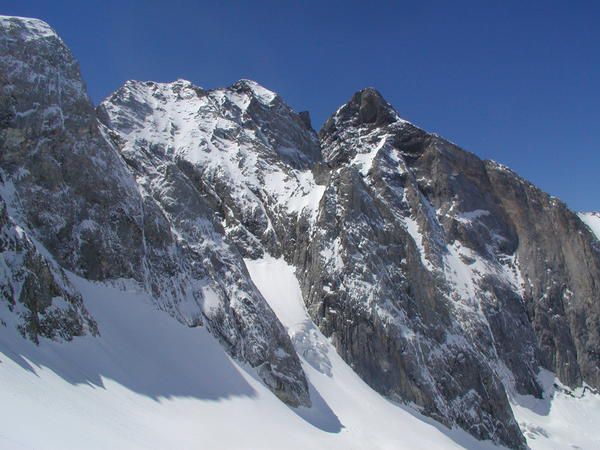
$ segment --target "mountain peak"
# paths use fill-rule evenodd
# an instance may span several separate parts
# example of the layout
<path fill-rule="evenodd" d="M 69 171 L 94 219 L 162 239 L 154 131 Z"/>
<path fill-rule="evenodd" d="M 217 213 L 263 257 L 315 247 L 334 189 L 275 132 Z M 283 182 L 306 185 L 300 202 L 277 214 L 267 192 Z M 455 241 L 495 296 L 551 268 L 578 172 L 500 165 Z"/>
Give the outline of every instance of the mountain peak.
<path fill-rule="evenodd" d="M 231 87 L 232 89 L 239 90 L 243 91 L 252 95 L 260 102 L 265 105 L 268 105 L 272 103 L 274 99 L 278 97 L 276 93 L 264 87 L 255 81 L 247 79 L 241 79 L 235 83 Z"/>
<path fill-rule="evenodd" d="M 371 127 L 382 127 L 397 122 L 405 122 L 398 114 L 391 104 L 388 103 L 379 91 L 372 87 L 367 87 L 356 92 L 347 103 L 343 105 L 328 119 L 319 133 L 322 137 L 337 130 L 339 124 L 344 124 L 344 127 L 360 127 L 364 126 Z"/>
<path fill-rule="evenodd" d="M 374 124 L 380 126 L 395 122 L 399 119 L 398 115 L 395 110 L 384 98 L 379 91 L 371 87 L 367 87 L 355 93 L 347 105 L 351 108 L 353 113 L 357 114 L 361 124 Z"/>
<path fill-rule="evenodd" d="M 2 32 L 9 35 L 17 33 L 20 40 L 29 41 L 52 37 L 60 40 L 60 39 L 56 32 L 45 22 L 38 19 L 13 16 L 6 16 L 0 15 L 0 28 Z"/>
<path fill-rule="evenodd" d="M 169 89 L 185 87 L 195 87 L 191 81 L 184 79 L 180 78 L 170 82 L 159 82 L 148 80 L 136 80 L 132 79 L 128 80 L 123 84 L 122 88 L 131 89 L 139 88 L 144 87 L 151 87 L 159 89 Z"/>

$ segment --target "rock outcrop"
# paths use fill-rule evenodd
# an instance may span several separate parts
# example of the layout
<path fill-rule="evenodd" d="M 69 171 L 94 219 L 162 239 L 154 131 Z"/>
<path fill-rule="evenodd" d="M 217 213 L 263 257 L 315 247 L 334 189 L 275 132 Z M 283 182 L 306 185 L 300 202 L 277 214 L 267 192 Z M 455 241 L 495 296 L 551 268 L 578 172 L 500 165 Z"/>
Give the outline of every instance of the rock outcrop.
<path fill-rule="evenodd" d="M 525 445 L 504 392 L 511 388 L 522 394 L 543 395 L 536 376 L 540 366 L 555 372 L 564 383 L 574 386 L 585 382 L 598 388 L 598 347 L 600 299 L 597 293 L 600 255 L 593 235 L 564 204 L 539 190 L 499 164 L 480 159 L 437 136 L 425 132 L 400 119 L 392 107 L 372 88 L 357 93 L 327 121 L 320 133 L 324 163 L 331 169 L 307 255 L 299 258 L 305 298 L 313 319 L 335 343 L 340 353 L 369 384 L 389 396 L 411 401 L 444 423 L 456 423 L 480 438 L 492 436 L 512 448 Z"/>

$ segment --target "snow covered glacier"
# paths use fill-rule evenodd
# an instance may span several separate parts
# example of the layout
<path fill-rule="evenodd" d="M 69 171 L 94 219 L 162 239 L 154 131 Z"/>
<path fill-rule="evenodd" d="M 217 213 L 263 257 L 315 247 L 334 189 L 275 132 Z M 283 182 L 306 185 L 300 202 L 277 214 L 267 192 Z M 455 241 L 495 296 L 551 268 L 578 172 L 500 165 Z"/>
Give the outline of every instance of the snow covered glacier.
<path fill-rule="evenodd" d="M 594 215 L 578 215 L 505 167 L 479 158 L 403 120 L 374 88 L 359 91 L 315 133 L 306 113 L 297 114 L 276 94 L 248 79 L 227 88 L 204 90 L 183 79 L 170 83 L 129 81 L 94 110 L 70 50 L 47 24 L 34 19 L 2 17 L 0 21 L 0 205 L 0 367 L 2 418 L 0 445 L 9 448 L 492 448 L 535 448 L 598 447 L 600 437 L 590 425 L 600 413 L 600 293 L 600 248 Z"/>

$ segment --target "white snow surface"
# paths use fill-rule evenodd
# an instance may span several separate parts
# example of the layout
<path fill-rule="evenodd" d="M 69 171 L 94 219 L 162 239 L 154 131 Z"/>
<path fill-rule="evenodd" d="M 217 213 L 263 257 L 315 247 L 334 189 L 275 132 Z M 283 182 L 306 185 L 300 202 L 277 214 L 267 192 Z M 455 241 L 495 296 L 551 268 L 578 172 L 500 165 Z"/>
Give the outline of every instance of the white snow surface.
<path fill-rule="evenodd" d="M 0 28 L 10 29 L 12 27 L 20 27 L 20 38 L 26 41 L 36 40 L 42 38 L 52 37 L 60 39 L 56 33 L 48 24 L 41 20 L 32 18 L 9 16 L 0 15 Z"/>
<path fill-rule="evenodd" d="M 476 449 L 497 448 L 488 442 L 480 442 L 458 429 L 450 430 L 408 407 L 392 403 L 368 387 L 337 354 L 332 346 L 308 318 L 293 268 L 282 260 L 267 257 L 246 263 L 253 280 L 289 332 L 308 378 L 313 406 L 309 408 L 291 409 L 278 400 L 259 380 L 254 371 L 231 359 L 216 340 L 203 328 L 189 328 L 156 309 L 147 295 L 134 284 L 124 281 L 121 288 L 88 281 L 70 274 L 70 280 L 83 295 L 87 307 L 98 323 L 101 337 L 86 336 L 64 343 L 45 340 L 38 346 L 20 336 L 11 322 L 0 328 L 0 449 L 162 449 L 166 448 L 255 449 L 441 449 L 463 448 Z M 533 448 L 599 448 L 593 425 L 600 419 L 600 396 L 576 391 L 575 397 L 556 391 L 553 403 L 523 398 L 513 408 Z"/>
<path fill-rule="evenodd" d="M 246 85 L 252 90 L 254 94 L 263 104 L 267 105 L 271 103 L 275 98 L 277 94 L 270 90 L 262 86 L 255 81 L 247 79 L 243 79 L 239 81 Z"/>
<path fill-rule="evenodd" d="M 511 392 L 510 399 L 514 414 L 532 450 L 579 449 L 600 449 L 600 434 L 597 429 L 600 422 L 600 394 L 594 392 L 586 386 L 571 391 L 560 383 L 552 373 L 541 369 L 539 376 L 539 380 L 545 391 L 545 399 L 537 399 L 531 396 L 522 396 Z"/>
<path fill-rule="evenodd" d="M 103 103 L 126 143 L 123 153 L 131 152 L 139 157 L 140 149 L 151 143 L 163 149 L 167 156 L 186 160 L 202 170 L 203 177 L 210 180 L 221 180 L 230 187 L 232 196 L 237 206 L 244 211 L 253 211 L 262 200 L 282 209 L 288 214 L 299 215 L 306 212 L 313 222 L 325 186 L 317 185 L 310 170 L 298 170 L 282 162 L 277 152 L 302 157 L 300 149 L 288 146 L 277 146 L 267 138 L 260 129 L 249 127 L 250 117 L 247 111 L 253 98 L 268 107 L 275 100 L 276 94 L 251 80 L 241 80 L 237 83 L 249 88 L 251 92 L 239 92 L 229 88 L 217 89 L 199 94 L 198 89 L 190 81 L 178 80 L 171 83 L 128 81 L 124 87 Z M 152 181 L 139 179 L 141 185 Z M 283 114 L 290 112 L 282 107 Z"/>
<path fill-rule="evenodd" d="M 579 213 L 578 215 L 581 220 L 589 227 L 600 241 L 600 212 L 586 212 L 584 213 Z"/>
<path fill-rule="evenodd" d="M 389 136 L 387 135 L 383 135 L 377 144 L 373 146 L 364 146 L 358 147 L 362 150 L 367 150 L 364 152 L 357 152 L 352 161 L 351 164 L 357 166 L 360 172 L 363 176 L 367 176 L 372 167 L 374 160 L 379 152 L 384 147 Z"/>
<path fill-rule="evenodd" d="M 449 430 L 407 408 L 394 405 L 369 388 L 340 358 L 307 318 L 293 270 L 282 261 L 268 258 L 247 264 L 256 282 L 293 335 L 300 333 L 307 337 L 306 350 L 317 347 L 330 363 L 329 372 L 317 369 L 302 355 L 302 362 L 311 384 L 312 408 L 294 410 L 279 401 L 258 379 L 253 371 L 229 358 L 218 342 L 203 328 L 189 328 L 154 308 L 144 292 L 127 283 L 124 290 L 70 276 L 71 280 L 83 294 L 88 308 L 98 322 L 102 337 L 80 337 L 67 344 L 44 340 L 39 347 L 20 337 L 11 325 L 0 327 L 0 448 L 13 449 L 202 449 L 373 449 L 492 448 L 457 430 Z M 303 344 L 295 338 L 296 348 Z"/>

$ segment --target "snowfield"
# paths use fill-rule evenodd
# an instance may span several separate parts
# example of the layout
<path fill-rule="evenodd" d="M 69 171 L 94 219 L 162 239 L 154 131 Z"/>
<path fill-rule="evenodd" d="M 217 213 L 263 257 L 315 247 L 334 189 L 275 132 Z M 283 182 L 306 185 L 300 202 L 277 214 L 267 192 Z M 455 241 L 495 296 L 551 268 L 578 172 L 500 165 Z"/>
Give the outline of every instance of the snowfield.
<path fill-rule="evenodd" d="M 203 328 L 188 328 L 154 307 L 144 293 L 125 283 L 125 290 L 72 277 L 72 281 L 84 294 L 89 310 L 97 320 L 102 337 L 82 337 L 66 344 L 44 340 L 39 347 L 20 337 L 9 324 L 0 331 L 0 448 L 13 449 L 294 449 L 322 448 L 327 449 L 460 448 L 459 444 L 415 413 L 395 406 L 369 388 L 328 348 L 328 357 L 332 363 L 332 376 L 325 375 L 304 363 L 311 382 L 312 409 L 293 410 L 277 399 L 258 379 L 253 370 L 232 360 L 217 341 Z M 284 288 L 281 306 L 298 300 L 297 284 L 287 265 L 276 261 L 274 266 L 282 271 L 271 275 L 279 283 L 267 292 L 282 294 L 277 289 Z M 290 310 L 288 323 L 304 314 L 300 304 Z M 459 431 L 454 439 L 476 440 Z M 261 273 L 261 264 L 251 265 L 254 272 Z"/>
<path fill-rule="evenodd" d="M 313 449 L 408 449 L 497 448 L 487 442 L 479 442 L 461 430 L 450 430 L 406 406 L 393 404 L 368 387 L 337 354 L 308 318 L 293 269 L 282 260 L 268 257 L 257 261 L 245 260 L 255 283 L 289 331 L 310 383 L 312 408 L 291 409 L 280 401 L 259 381 L 253 370 L 232 360 L 217 341 L 203 328 L 188 328 L 154 307 L 145 293 L 127 281 L 117 288 L 71 276 L 71 280 L 83 294 L 88 308 L 98 322 L 102 337 L 80 337 L 67 344 L 43 340 L 39 347 L 20 337 L 10 323 L 0 328 L 0 447 L 4 449 Z M 532 448 L 598 448 L 600 444 L 592 424 L 600 423 L 600 397 L 586 392 L 580 399 L 558 391 L 554 402 L 536 403 L 529 399 L 520 398 L 521 406 L 515 406 L 515 411 Z"/>
<path fill-rule="evenodd" d="M 515 416 L 531 448 L 535 450 L 574 449 L 600 449 L 600 435 L 597 428 L 600 423 L 600 395 L 594 393 L 587 387 L 578 388 L 572 391 L 562 385 L 550 372 L 542 370 L 539 377 L 545 389 L 546 399 L 537 399 L 530 396 L 521 396 L 512 394 L 512 405 Z"/>
<path fill-rule="evenodd" d="M 586 213 L 579 213 L 578 215 L 583 222 L 589 227 L 600 241 L 600 212 L 588 212 Z"/>

